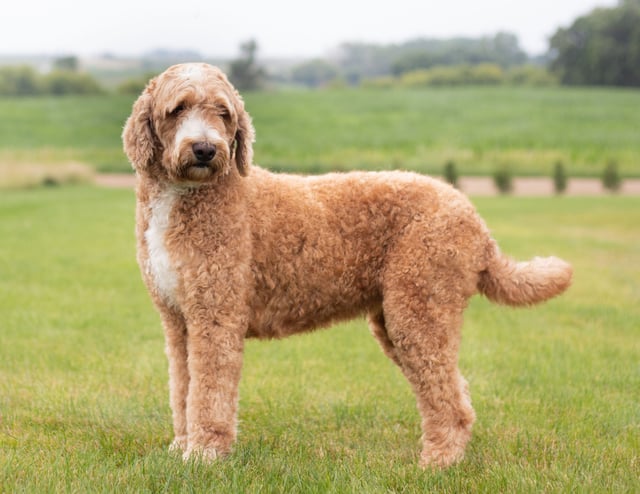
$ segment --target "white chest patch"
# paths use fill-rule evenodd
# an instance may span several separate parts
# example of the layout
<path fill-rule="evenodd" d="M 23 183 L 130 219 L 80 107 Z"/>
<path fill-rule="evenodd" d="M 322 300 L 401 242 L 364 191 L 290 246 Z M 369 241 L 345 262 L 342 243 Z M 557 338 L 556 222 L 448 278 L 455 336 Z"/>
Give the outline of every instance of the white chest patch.
<path fill-rule="evenodd" d="M 151 215 L 148 227 L 144 235 L 148 251 L 147 272 L 154 281 L 156 289 L 165 302 L 173 306 L 177 306 L 176 293 L 178 282 L 177 272 L 171 261 L 166 245 L 166 235 L 172 210 L 178 195 L 177 191 L 169 189 L 162 193 L 151 202 Z"/>

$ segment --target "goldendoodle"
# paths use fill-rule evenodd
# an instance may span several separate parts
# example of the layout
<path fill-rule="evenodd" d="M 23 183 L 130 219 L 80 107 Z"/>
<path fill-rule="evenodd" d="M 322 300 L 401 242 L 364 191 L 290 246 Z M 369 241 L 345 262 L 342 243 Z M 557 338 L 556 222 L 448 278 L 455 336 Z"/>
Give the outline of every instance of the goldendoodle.
<path fill-rule="evenodd" d="M 308 177 L 271 173 L 252 164 L 254 129 L 241 97 L 219 69 L 205 64 L 181 64 L 170 68 L 150 82 L 135 104 L 123 132 L 124 149 L 137 175 L 137 258 L 146 284 L 164 325 L 170 378 L 170 398 L 175 436 L 172 447 L 182 450 L 185 458 L 193 456 L 207 460 L 229 453 L 237 433 L 238 390 L 245 337 L 278 338 L 364 315 L 385 354 L 399 366 L 415 392 L 423 429 L 421 466 L 447 467 L 462 458 L 475 417 L 466 382 L 458 370 L 458 352 L 463 311 L 470 297 L 479 292 L 493 301 L 514 306 L 533 304 L 562 293 L 571 283 L 572 268 L 558 258 L 535 258 L 528 262 L 515 262 L 502 254 L 482 221 L 464 194 L 437 180 L 408 172 L 350 173 Z"/>

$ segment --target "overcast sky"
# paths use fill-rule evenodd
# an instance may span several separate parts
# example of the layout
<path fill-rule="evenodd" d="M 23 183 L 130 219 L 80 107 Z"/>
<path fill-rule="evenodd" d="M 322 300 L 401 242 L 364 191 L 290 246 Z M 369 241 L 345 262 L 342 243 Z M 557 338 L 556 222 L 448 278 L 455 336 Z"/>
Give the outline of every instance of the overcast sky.
<path fill-rule="evenodd" d="M 549 37 L 561 26 L 568 26 L 576 18 L 599 6 L 606 7 L 617 4 L 617 0 L 355 0 L 100 0 L 2 0 L 0 11 L 0 54 L 60 54 L 93 55 L 105 53 L 136 55 L 158 48 L 195 50 L 206 56 L 235 56 L 242 41 L 253 38 L 258 41 L 260 57 L 299 56 L 309 57 L 324 55 L 344 41 L 358 41 L 380 43 L 402 42 L 417 37 L 490 36 L 501 30 L 517 34 L 522 48 L 531 54 L 546 52 Z"/>

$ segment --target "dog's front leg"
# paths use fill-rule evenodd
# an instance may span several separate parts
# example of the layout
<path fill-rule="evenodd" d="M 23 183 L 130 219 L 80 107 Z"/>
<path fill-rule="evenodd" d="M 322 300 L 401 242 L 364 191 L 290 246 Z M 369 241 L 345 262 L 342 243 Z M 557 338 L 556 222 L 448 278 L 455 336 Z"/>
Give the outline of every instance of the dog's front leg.
<path fill-rule="evenodd" d="M 169 370 L 169 380 L 170 404 L 172 412 L 174 435 L 170 450 L 185 451 L 187 447 L 187 434 L 186 401 L 189 384 L 189 373 L 187 365 L 187 333 L 185 320 L 181 313 L 161 302 L 158 306 L 163 323 L 165 338 L 165 352 L 168 360 Z"/>
<path fill-rule="evenodd" d="M 246 331 L 243 327 L 245 319 L 238 314 L 237 308 L 230 312 L 225 310 L 213 310 L 209 307 L 195 305 L 190 308 L 187 318 L 188 336 L 187 340 L 188 366 L 190 379 L 187 400 L 187 429 L 188 439 L 187 448 L 184 455 L 185 459 L 192 457 L 211 460 L 230 452 L 237 433 L 238 388 L 241 372 L 244 335 Z"/>

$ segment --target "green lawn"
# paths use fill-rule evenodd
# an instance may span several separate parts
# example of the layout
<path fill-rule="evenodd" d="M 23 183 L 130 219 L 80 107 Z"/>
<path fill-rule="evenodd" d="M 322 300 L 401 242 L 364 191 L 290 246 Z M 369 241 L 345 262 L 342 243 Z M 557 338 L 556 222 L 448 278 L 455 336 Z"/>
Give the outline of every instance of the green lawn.
<path fill-rule="evenodd" d="M 307 171 L 358 168 L 409 168 L 431 173 L 441 173 L 446 161 L 453 160 L 463 174 L 491 174 L 497 167 L 510 166 L 517 175 L 550 175 L 555 161 L 562 160 L 570 175 L 599 176 L 608 160 L 615 160 L 625 176 L 640 176 L 640 111 L 640 90 L 559 88 L 463 88 L 375 90 L 355 89 L 250 93 L 244 96 L 257 130 L 256 161 L 272 169 Z M 111 172 L 130 170 L 121 150 L 120 134 L 134 97 L 107 95 L 96 97 L 18 99 L 0 99 L 0 161 L 25 163 L 77 160 Z"/>
<path fill-rule="evenodd" d="M 575 265 L 575 284 L 565 296 L 532 310 L 516 310 L 493 306 L 476 297 L 466 315 L 460 366 L 470 383 L 478 418 L 464 463 L 441 473 L 423 472 L 416 466 L 419 453 L 419 421 L 412 394 L 402 376 L 380 351 L 361 320 L 329 330 L 277 342 L 248 342 L 242 385 L 239 441 L 232 456 L 211 466 L 187 463 L 166 452 L 171 436 L 166 367 L 160 324 L 141 282 L 134 259 L 133 220 L 134 197 L 130 191 L 77 187 L 0 192 L 0 492 L 288 492 L 335 493 L 440 492 L 638 492 L 640 488 L 640 217 L 640 199 L 623 197 L 526 199 L 490 198 L 475 201 L 504 250 L 521 258 L 550 254 L 562 255 Z"/>

